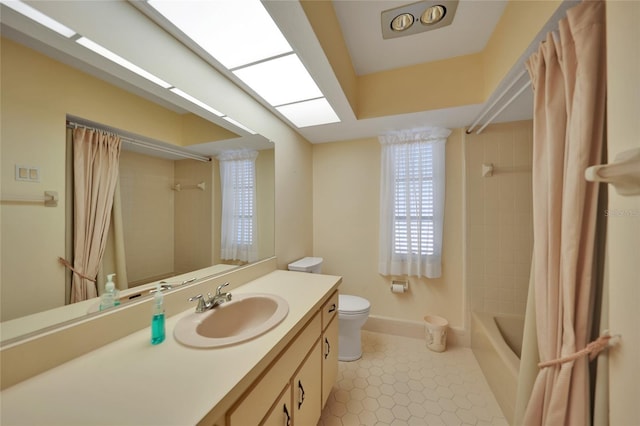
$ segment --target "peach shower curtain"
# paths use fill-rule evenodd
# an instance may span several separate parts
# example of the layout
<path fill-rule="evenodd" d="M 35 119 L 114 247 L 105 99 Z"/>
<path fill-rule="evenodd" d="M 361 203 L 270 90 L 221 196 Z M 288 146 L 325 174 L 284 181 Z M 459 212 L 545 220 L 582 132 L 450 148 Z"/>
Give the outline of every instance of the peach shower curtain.
<path fill-rule="evenodd" d="M 534 224 L 534 256 L 533 275 L 539 356 L 541 361 L 549 361 L 570 355 L 584 348 L 589 343 L 594 289 L 594 259 L 598 193 L 598 185 L 584 181 L 584 171 L 587 167 L 601 162 L 605 128 L 605 5 L 603 1 L 586 1 L 567 11 L 567 18 L 560 21 L 558 34 L 551 34 L 527 63 L 534 91 L 534 158 L 533 162 Z M 588 359 L 582 357 L 577 360 L 542 368 L 538 372 L 522 423 L 529 425 L 590 425 L 590 408 Z"/>
<path fill-rule="evenodd" d="M 106 243 L 115 189 L 118 177 L 118 163 L 121 143 L 120 136 L 85 128 L 77 128 L 73 130 L 74 184 L 74 270 L 81 274 L 74 273 L 71 288 L 71 303 L 98 296 L 96 284 L 79 274 L 96 279 Z"/>

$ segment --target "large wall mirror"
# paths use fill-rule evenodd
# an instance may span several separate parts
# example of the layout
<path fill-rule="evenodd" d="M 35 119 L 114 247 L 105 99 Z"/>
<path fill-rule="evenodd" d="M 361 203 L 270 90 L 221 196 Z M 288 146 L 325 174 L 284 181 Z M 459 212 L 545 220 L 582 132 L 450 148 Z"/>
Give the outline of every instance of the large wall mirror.
<path fill-rule="evenodd" d="M 69 155 L 69 139 L 75 125 L 105 129 L 123 136 L 119 168 L 119 207 L 122 219 L 126 278 L 116 275 L 116 283 L 122 295 L 148 295 L 148 290 L 161 280 L 175 286 L 224 272 L 248 262 L 228 259 L 221 255 L 221 187 L 218 155 L 223 152 L 242 149 L 255 151 L 257 247 L 255 261 L 274 256 L 274 146 L 267 139 L 231 125 L 223 125 L 166 100 L 157 98 L 129 82 L 108 81 L 103 71 L 51 50 L 51 46 L 42 41 L 41 29 L 3 9 L 1 61 L 1 176 L 2 180 L 0 313 L 2 321 L 1 341 L 5 342 L 59 324 L 92 315 L 99 303 L 97 299 L 70 304 L 68 269 L 58 261 L 59 257 L 70 259 L 69 231 L 73 226 L 71 195 L 68 183 L 73 162 Z M 102 292 L 106 274 L 117 272 L 116 261 L 107 254 L 98 275 L 98 291 Z M 32 200 L 44 197 L 45 191 L 55 191 L 58 205 L 50 207 Z M 184 153 L 213 158 L 209 162 L 185 158 Z"/>

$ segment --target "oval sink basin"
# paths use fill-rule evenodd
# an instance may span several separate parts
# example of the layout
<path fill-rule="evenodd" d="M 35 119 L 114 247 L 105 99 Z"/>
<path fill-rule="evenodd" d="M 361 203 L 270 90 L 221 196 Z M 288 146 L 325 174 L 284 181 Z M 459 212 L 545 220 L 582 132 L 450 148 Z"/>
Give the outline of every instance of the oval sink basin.
<path fill-rule="evenodd" d="M 191 347 L 212 348 L 233 345 L 252 339 L 265 333 L 280 323 L 287 316 L 289 309 L 287 301 L 277 295 L 256 293 L 233 295 L 232 301 L 224 303 L 204 313 L 191 313 L 178 321 L 174 330 L 174 336 L 178 342 Z"/>

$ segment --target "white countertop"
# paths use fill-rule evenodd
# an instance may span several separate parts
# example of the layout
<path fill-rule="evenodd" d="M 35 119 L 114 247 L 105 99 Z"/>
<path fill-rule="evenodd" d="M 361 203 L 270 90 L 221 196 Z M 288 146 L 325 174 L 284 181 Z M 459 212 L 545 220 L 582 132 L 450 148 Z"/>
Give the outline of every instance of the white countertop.
<path fill-rule="evenodd" d="M 177 320 L 194 311 L 190 310 L 166 319 L 167 338 L 161 345 L 150 345 L 150 328 L 144 329 L 0 392 L 0 422 L 3 426 L 16 425 L 179 425 L 196 424 L 206 416 L 211 420 L 219 418 L 286 345 L 340 283 L 340 277 L 287 271 L 273 271 L 230 292 L 239 294 L 257 292 L 277 294 L 289 302 L 289 312 L 285 320 L 269 332 L 252 340 L 234 346 L 216 349 L 194 349 L 179 344 L 172 335 Z"/>

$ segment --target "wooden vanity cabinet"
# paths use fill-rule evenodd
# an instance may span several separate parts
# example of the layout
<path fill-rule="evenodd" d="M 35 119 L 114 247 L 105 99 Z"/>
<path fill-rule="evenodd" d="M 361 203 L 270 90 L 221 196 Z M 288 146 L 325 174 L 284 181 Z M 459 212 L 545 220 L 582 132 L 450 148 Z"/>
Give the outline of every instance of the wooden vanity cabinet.
<path fill-rule="evenodd" d="M 271 409 L 262 423 L 261 426 L 292 426 L 293 422 L 292 417 L 293 413 L 292 396 L 292 389 L 290 384 L 287 385 L 277 401 Z"/>
<path fill-rule="evenodd" d="M 338 292 L 336 291 L 328 300 L 324 305 L 322 311 L 322 319 L 323 331 L 321 339 L 322 353 L 322 406 L 324 407 L 333 386 L 337 378 L 338 370 L 338 335 L 339 331 L 338 324 Z"/>
<path fill-rule="evenodd" d="M 271 365 L 267 368 L 261 376 L 227 413 L 225 417 L 225 426 L 287 426 L 303 426 L 314 425 L 318 422 L 323 407 L 336 378 L 338 369 L 337 352 L 338 333 L 337 312 L 337 291 L 326 300 L 322 307 Z"/>
<path fill-rule="evenodd" d="M 321 352 L 320 340 L 318 340 L 302 365 L 294 377 L 292 382 L 294 398 L 294 406 L 293 425 L 297 425 L 301 426 L 317 424 L 320 417 L 322 408 L 321 393 L 322 393 Z"/>

